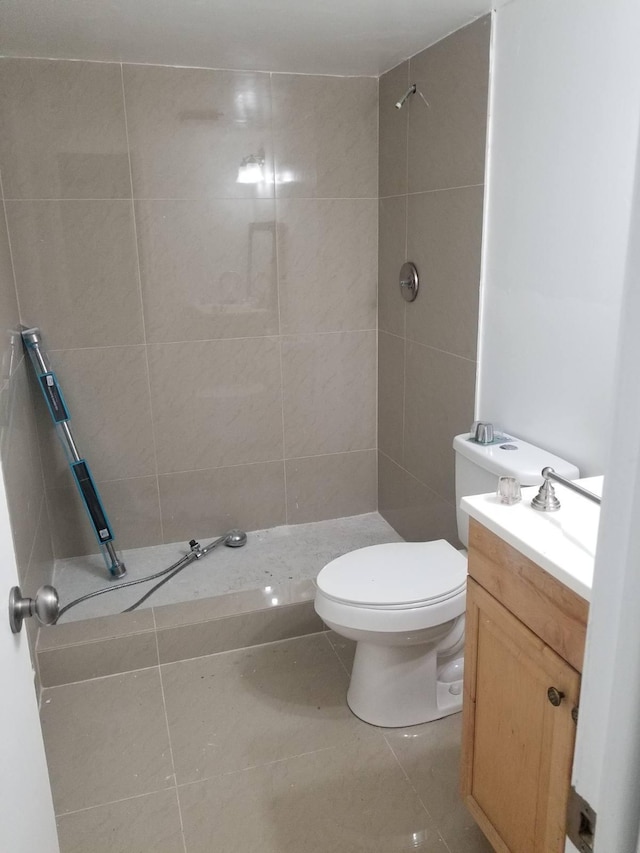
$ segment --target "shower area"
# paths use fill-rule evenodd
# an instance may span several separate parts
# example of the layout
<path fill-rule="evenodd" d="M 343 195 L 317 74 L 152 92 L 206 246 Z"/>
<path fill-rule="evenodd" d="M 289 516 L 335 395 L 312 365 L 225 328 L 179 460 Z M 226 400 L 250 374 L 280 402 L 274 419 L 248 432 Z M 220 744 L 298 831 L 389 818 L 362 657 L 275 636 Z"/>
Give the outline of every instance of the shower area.
<path fill-rule="evenodd" d="M 478 19 L 377 77 L 276 73 L 96 61 L 10 57 L 0 59 L 0 166 L 3 213 L 0 224 L 2 355 L 2 460 L 22 592 L 31 596 L 45 583 L 57 587 L 61 606 L 108 587 L 154 575 L 220 538 L 214 553 L 197 555 L 130 614 L 121 616 L 161 578 L 88 598 L 64 613 L 55 627 L 28 626 L 37 672 L 46 687 L 72 676 L 93 677 L 145 665 L 146 635 L 155 633 L 165 661 L 322 630 L 312 607 L 314 577 L 327 561 L 350 550 L 379 542 L 444 538 L 456 544 L 452 436 L 469 428 L 474 408 L 490 29 L 489 16 Z M 111 577 L 20 334 L 37 326 L 112 528 L 125 576 Z M 417 265 L 421 287 L 415 303 L 402 300 L 397 274 L 408 259 Z M 68 652 L 83 642 L 93 644 L 96 656 L 79 660 Z M 223 538 L 235 528 L 247 533 L 246 543 Z"/>

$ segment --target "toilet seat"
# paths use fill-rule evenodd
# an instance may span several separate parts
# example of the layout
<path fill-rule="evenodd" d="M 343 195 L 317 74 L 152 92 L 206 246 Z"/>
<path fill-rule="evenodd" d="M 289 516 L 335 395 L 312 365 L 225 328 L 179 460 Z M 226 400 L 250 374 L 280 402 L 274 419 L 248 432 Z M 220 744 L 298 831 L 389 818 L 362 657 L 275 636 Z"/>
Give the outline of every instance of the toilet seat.
<path fill-rule="evenodd" d="M 465 592 L 467 560 L 444 539 L 429 542 L 407 543 L 392 543 L 370 546 L 346 554 L 330 562 L 322 569 L 317 578 L 317 586 L 325 597 L 339 603 L 376 610 L 400 610 L 432 606 Z"/>
<path fill-rule="evenodd" d="M 326 624 L 340 632 L 339 627 L 385 633 L 420 631 L 453 620 L 464 613 L 466 593 L 466 558 L 444 540 L 415 543 L 391 543 L 367 547 L 339 557 L 325 566 L 318 575 L 315 609 Z"/>

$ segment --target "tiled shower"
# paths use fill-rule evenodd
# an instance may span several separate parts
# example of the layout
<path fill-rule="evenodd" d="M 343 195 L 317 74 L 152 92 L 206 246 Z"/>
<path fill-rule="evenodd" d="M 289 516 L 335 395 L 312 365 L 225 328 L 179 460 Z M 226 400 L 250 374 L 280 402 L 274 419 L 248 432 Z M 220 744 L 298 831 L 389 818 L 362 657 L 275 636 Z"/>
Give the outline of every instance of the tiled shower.
<path fill-rule="evenodd" d="M 250 530 L 357 515 L 378 510 L 405 539 L 447 538 L 456 542 L 451 436 L 466 429 L 473 418 L 490 22 L 484 17 L 376 78 L 276 74 L 61 60 L 2 59 L 0 82 L 0 166 L 6 223 L 0 230 L 3 329 L 39 325 L 70 405 L 75 429 L 99 484 L 120 548 L 135 548 L 213 536 L 235 525 Z M 51 578 L 53 561 L 96 551 L 64 459 L 14 334 L 5 336 L 3 461 L 21 580 L 27 594 Z M 415 304 L 399 298 L 398 271 L 405 258 L 418 264 L 422 289 Z M 247 156 L 261 161 L 264 179 L 257 183 L 238 183 L 238 170 Z M 419 92 L 399 111 L 393 104 L 413 81 Z"/>

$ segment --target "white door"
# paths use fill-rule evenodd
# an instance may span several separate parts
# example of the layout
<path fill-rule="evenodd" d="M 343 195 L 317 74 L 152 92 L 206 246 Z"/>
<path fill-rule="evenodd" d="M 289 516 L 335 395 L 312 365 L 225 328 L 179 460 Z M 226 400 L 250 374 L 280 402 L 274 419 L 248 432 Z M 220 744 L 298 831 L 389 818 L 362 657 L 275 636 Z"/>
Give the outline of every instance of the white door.
<path fill-rule="evenodd" d="M 604 490 L 585 658 L 572 782 L 578 792 L 596 812 L 595 853 L 636 853 L 640 848 L 640 297 L 640 152 L 639 148 L 618 354 L 617 382 L 610 454 Z"/>
<path fill-rule="evenodd" d="M 13 635 L 9 628 L 7 603 L 10 590 L 18 581 L 5 492 L 4 482 L 0 474 L 0 852 L 17 853 L 59 853 L 54 813 L 25 628 L 19 635 Z"/>

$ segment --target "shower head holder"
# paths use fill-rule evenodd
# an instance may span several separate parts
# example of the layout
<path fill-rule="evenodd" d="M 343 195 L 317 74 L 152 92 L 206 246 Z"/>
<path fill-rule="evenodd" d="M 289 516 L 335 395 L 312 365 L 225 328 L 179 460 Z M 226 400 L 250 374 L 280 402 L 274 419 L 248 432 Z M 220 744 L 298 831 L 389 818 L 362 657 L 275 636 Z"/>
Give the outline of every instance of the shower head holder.
<path fill-rule="evenodd" d="M 417 86 L 414 82 L 407 90 L 401 98 L 395 104 L 396 109 L 401 109 L 402 107 L 409 97 L 417 91 Z"/>

